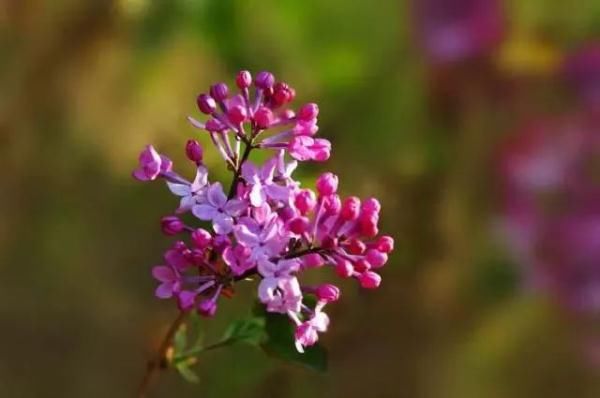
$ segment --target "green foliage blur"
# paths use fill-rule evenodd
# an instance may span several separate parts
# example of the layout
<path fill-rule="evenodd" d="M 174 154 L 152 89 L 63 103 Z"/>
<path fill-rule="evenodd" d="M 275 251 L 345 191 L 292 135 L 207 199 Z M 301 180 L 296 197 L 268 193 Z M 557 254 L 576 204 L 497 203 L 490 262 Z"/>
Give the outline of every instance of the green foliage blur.
<path fill-rule="evenodd" d="M 300 174 L 308 185 L 320 171 L 331 170 L 340 176 L 342 192 L 379 197 L 383 204 L 381 230 L 396 237 L 396 250 L 383 273 L 383 286 L 377 291 L 360 291 L 353 282 L 343 283 L 343 299 L 329 308 L 332 325 L 322 341 L 330 353 L 328 373 L 322 374 L 281 362 L 243 344 L 207 352 L 194 367 L 199 383 L 185 384 L 174 371 L 163 374 L 152 397 L 438 397 L 461 398 L 550 397 L 600 397 L 598 370 L 586 366 L 569 316 L 562 313 L 545 297 L 521 289 L 521 269 L 494 230 L 497 189 L 493 161 L 495 148 L 525 114 L 558 110 L 564 105 L 553 76 L 563 51 L 600 35 L 600 1 L 507 0 L 509 35 L 489 59 L 460 69 L 437 69 L 428 65 L 415 43 L 408 1 L 276 0 L 77 0 L 33 1 L 0 0 L 0 216 L 0 397 L 132 397 L 148 358 L 176 313 L 174 303 L 156 300 L 150 271 L 170 242 L 161 235 L 157 220 L 174 209 L 175 201 L 161 184 L 139 184 L 129 176 L 142 146 L 150 142 L 183 166 L 185 139 L 198 136 L 184 117 L 196 114 L 195 97 L 215 81 L 231 81 L 239 69 L 270 70 L 297 89 L 296 105 L 310 100 L 320 104 L 320 133 L 334 144 L 329 163 L 304 165 Z M 250 314 L 255 286 L 243 285 L 232 300 L 223 300 L 217 317 L 202 326 L 206 341 L 217 341 L 231 321 Z M 229 178 L 206 141 L 208 161 L 219 178 Z M 519 100 L 499 100 L 505 87 L 517 87 Z"/>

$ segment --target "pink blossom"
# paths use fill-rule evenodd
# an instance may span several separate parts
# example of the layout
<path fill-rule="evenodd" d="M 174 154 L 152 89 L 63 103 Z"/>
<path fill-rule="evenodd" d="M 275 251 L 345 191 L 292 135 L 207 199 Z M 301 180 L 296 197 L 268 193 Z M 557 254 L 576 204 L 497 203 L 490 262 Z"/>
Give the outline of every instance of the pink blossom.
<path fill-rule="evenodd" d="M 297 136 L 292 138 L 288 146 L 288 150 L 291 156 L 300 161 L 312 160 L 319 161 L 325 161 L 330 157 L 331 145 L 329 141 L 325 139 L 314 139 L 308 136 Z"/>
<path fill-rule="evenodd" d="M 145 149 L 139 154 L 139 167 L 133 173 L 134 178 L 141 181 L 148 181 L 156 179 L 160 174 L 162 172 L 168 172 L 172 169 L 172 164 L 171 160 L 157 152 L 152 145 L 147 145 Z"/>
<path fill-rule="evenodd" d="M 318 340 L 318 333 L 322 333 L 327 331 L 329 324 L 329 318 L 326 313 L 318 311 L 309 321 L 304 322 L 297 326 L 295 334 L 295 344 L 298 351 L 302 353 L 304 352 L 304 348 L 315 344 Z"/>

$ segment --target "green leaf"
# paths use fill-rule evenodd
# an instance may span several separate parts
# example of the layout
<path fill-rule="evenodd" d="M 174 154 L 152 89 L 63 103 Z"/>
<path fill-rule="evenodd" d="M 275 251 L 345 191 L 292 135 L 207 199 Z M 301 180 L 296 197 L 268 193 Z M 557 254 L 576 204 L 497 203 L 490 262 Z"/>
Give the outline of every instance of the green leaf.
<path fill-rule="evenodd" d="M 176 364 L 176 368 L 177 370 L 186 381 L 193 383 L 197 383 L 199 382 L 199 378 L 197 374 L 192 370 L 190 368 L 188 363 L 186 362 L 181 362 Z"/>
<path fill-rule="evenodd" d="M 317 344 L 306 348 L 304 353 L 299 353 L 296 349 L 294 335 L 294 326 L 285 315 L 281 314 L 269 313 L 263 311 L 265 322 L 265 326 L 266 338 L 260 346 L 269 354 L 284 360 L 295 363 L 316 371 L 325 372 L 328 365 L 327 352 L 321 345 Z"/>
<path fill-rule="evenodd" d="M 180 325 L 173 339 L 173 343 L 174 355 L 178 355 L 184 351 L 186 347 L 187 341 L 187 327 L 185 323 Z"/>
<path fill-rule="evenodd" d="M 259 345 L 264 337 L 264 332 L 265 322 L 264 318 L 256 317 L 238 320 L 237 320 L 232 323 L 225 332 L 223 337 L 223 341 L 227 341 L 230 345 L 237 342 L 245 342 L 252 345 Z"/>

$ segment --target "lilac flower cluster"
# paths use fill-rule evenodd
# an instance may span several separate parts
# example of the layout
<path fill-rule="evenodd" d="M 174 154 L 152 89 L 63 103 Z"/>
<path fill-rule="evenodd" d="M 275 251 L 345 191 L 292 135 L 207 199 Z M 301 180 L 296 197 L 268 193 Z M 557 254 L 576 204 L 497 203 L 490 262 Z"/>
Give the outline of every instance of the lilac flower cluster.
<path fill-rule="evenodd" d="M 597 319 L 600 315 L 600 203 L 600 182 L 598 178 L 600 153 L 599 124 L 597 119 L 576 115 L 567 119 L 542 119 L 528 125 L 502 150 L 501 165 L 504 198 L 503 207 L 504 222 L 511 242 L 521 261 L 529 266 L 531 283 L 548 291 L 565 307 L 579 314 Z"/>
<path fill-rule="evenodd" d="M 196 177 L 190 181 L 172 170 L 172 161 L 148 145 L 139 156 L 139 167 L 132 175 L 142 181 L 162 179 L 180 202 L 175 214 L 164 217 L 161 221 L 162 231 L 167 235 L 187 235 L 189 242 L 177 241 L 164 253 L 165 264 L 153 267 L 152 274 L 160 283 L 155 293 L 158 298 L 175 298 L 181 311 L 197 310 L 201 315 L 212 316 L 216 312 L 218 299 L 236 282 L 254 277 L 259 278 L 258 297 L 268 311 L 287 315 L 296 326 L 296 347 L 300 351 L 318 341 L 318 334 L 327 331 L 329 319 L 323 309 L 327 304 L 339 300 L 340 289 L 331 283 L 314 286 L 301 285 L 298 278 L 302 271 L 330 265 L 341 278 L 355 278 L 363 288 L 376 289 L 382 281 L 378 271 L 387 261 L 395 243 L 390 236 L 378 236 L 379 202 L 373 198 L 362 200 L 353 196 L 342 199 L 338 194 L 338 177 L 331 173 L 323 173 L 316 182 L 316 190 L 301 187 L 292 175 L 299 161 L 324 161 L 330 157 L 331 143 L 325 139 L 315 138 L 319 108 L 315 103 L 305 104 L 297 113 L 285 107 L 295 97 L 295 90 L 286 83 L 276 81 L 270 72 L 261 72 L 253 79 L 249 72 L 241 70 L 235 80 L 240 93 L 232 95 L 224 82 L 213 85 L 208 94 L 198 95 L 198 109 L 209 117 L 203 122 L 189 118 L 192 125 L 207 134 L 234 175 L 230 189 L 226 192 L 220 182 L 209 182 L 207 169 L 203 162 L 203 149 L 196 140 L 188 140 L 185 150 L 187 157 L 196 167 Z M 249 160 L 250 153 L 255 150 L 272 150 L 274 155 L 260 166 Z M 180 218 L 183 213 L 191 213 L 195 220 L 205 221 L 204 228 L 187 224 Z M 316 297 L 316 304 L 311 308 L 304 299 L 307 294 Z"/>

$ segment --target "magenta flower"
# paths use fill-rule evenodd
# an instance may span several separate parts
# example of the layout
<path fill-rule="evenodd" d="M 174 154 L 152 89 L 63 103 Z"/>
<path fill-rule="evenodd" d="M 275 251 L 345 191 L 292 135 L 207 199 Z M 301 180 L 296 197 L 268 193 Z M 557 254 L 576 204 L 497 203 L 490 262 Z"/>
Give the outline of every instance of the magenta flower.
<path fill-rule="evenodd" d="M 217 182 L 213 184 L 207 189 L 206 196 L 206 203 L 195 205 L 192 209 L 192 213 L 201 220 L 212 221 L 214 230 L 218 234 L 227 234 L 232 231 L 234 223 L 234 217 L 239 216 L 246 208 L 246 204 L 243 200 L 234 199 L 228 200 L 224 192 L 221 184 Z"/>
<path fill-rule="evenodd" d="M 322 333 L 327 331 L 329 324 L 329 318 L 326 313 L 319 311 L 310 319 L 297 326 L 295 334 L 295 344 L 298 351 L 302 353 L 305 347 L 313 345 L 318 341 L 318 333 Z"/>
<path fill-rule="evenodd" d="M 152 145 L 147 145 L 145 149 L 140 153 L 139 160 L 139 167 L 133 173 L 134 178 L 141 181 L 148 181 L 156 179 L 160 174 L 162 172 L 168 172 L 172 169 L 172 164 L 171 160 L 157 152 Z"/>
<path fill-rule="evenodd" d="M 236 276 L 241 275 L 253 268 L 257 263 L 251 259 L 251 250 L 241 245 L 239 245 L 234 248 L 229 246 L 224 249 L 223 254 L 223 258 L 224 262 L 228 265 Z"/>
<path fill-rule="evenodd" d="M 154 278 L 158 280 L 161 284 L 157 288 L 155 292 L 156 297 L 164 299 L 170 298 L 180 290 L 181 286 L 181 282 L 180 277 L 176 270 L 172 267 L 168 266 L 155 266 L 152 270 L 152 274 Z"/>
<path fill-rule="evenodd" d="M 288 149 L 291 156 L 300 161 L 314 160 L 315 161 L 325 161 L 330 157 L 331 145 L 329 141 L 322 139 L 314 139 L 308 136 L 296 136 L 289 142 Z"/>

